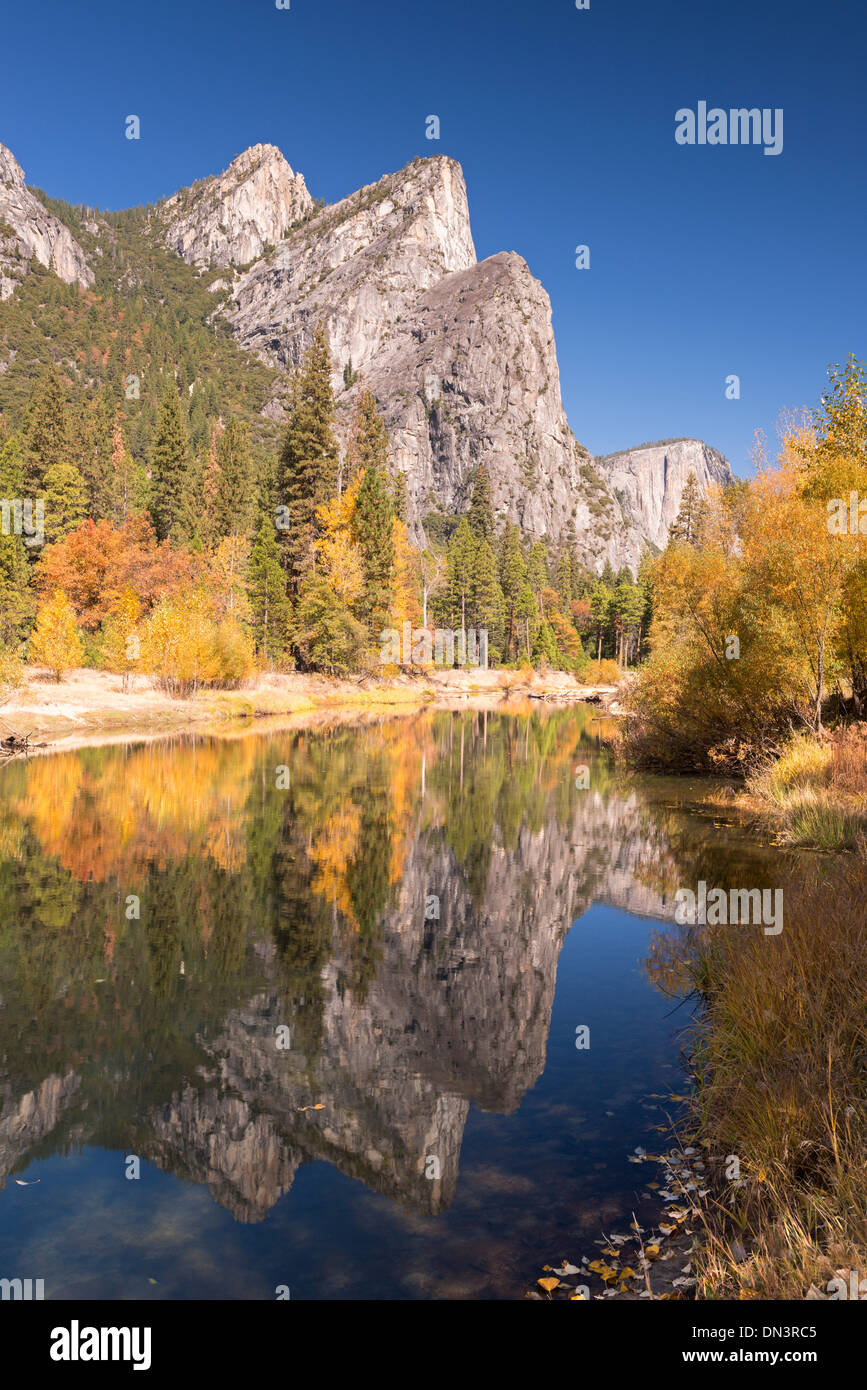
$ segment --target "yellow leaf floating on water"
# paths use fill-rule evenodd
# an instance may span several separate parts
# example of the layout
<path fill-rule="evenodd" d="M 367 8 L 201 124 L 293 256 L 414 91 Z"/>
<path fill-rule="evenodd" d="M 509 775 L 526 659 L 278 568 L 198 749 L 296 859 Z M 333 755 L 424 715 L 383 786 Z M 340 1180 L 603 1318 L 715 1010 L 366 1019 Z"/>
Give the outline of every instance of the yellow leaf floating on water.
<path fill-rule="evenodd" d="M 635 1277 L 635 1271 L 631 1267 L 627 1266 L 620 1271 L 620 1277 L 625 1280 Z"/>
<path fill-rule="evenodd" d="M 659 1228 L 662 1233 L 667 1236 L 672 1234 L 676 1230 L 676 1226 L 672 1224 L 671 1225 L 665 1224 L 660 1224 Z"/>
<path fill-rule="evenodd" d="M 536 1282 L 547 1291 L 550 1292 L 560 1285 L 560 1280 L 556 1278 L 540 1278 Z"/>
<path fill-rule="evenodd" d="M 657 1244 L 649 1244 L 645 1246 L 645 1254 L 652 1257 L 657 1256 L 660 1250 L 660 1246 Z"/>
<path fill-rule="evenodd" d="M 320 1110 L 325 1108 L 324 1103 L 317 1103 L 311 1106 L 299 1107 L 297 1108 L 298 1112 L 303 1112 L 309 1110 Z"/>
<path fill-rule="evenodd" d="M 575 1294 L 570 1296 L 570 1301 L 587 1301 L 583 1294 Z"/>

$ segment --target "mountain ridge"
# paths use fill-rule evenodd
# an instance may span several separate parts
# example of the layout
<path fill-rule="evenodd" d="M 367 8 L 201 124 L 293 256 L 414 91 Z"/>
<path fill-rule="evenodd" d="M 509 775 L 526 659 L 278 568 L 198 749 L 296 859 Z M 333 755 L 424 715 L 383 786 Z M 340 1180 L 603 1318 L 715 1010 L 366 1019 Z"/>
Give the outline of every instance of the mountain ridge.
<path fill-rule="evenodd" d="M 15 157 L 0 144 L 0 278 L 0 294 L 13 295 L 34 258 L 69 284 L 92 287 L 95 265 L 123 219 L 139 215 L 148 235 L 189 266 L 214 298 L 209 321 L 226 323 L 238 347 L 277 373 L 260 411 L 263 421 L 282 421 L 287 371 L 296 367 L 321 320 L 332 350 L 339 436 L 345 442 L 352 406 L 363 385 L 372 390 L 387 420 L 395 465 L 406 477 L 409 536 L 422 544 L 431 518 L 465 510 L 476 471 L 483 461 L 491 476 L 495 515 L 556 543 L 575 530 L 577 555 L 589 569 L 636 567 L 644 550 L 662 547 L 690 471 L 703 491 L 732 480 L 725 458 L 701 440 L 681 439 L 595 458 L 575 438 L 563 407 L 549 296 L 518 252 L 499 252 L 478 262 L 472 235 L 462 167 L 446 154 L 420 158 L 329 205 L 318 204 L 276 145 L 257 144 L 242 152 L 220 174 L 208 176 L 151 207 L 113 215 L 82 208 L 81 240 L 25 186 Z M 17 258 L 4 262 L 4 204 L 16 215 Z M 11 171 L 13 190 L 6 188 L 3 170 Z"/>

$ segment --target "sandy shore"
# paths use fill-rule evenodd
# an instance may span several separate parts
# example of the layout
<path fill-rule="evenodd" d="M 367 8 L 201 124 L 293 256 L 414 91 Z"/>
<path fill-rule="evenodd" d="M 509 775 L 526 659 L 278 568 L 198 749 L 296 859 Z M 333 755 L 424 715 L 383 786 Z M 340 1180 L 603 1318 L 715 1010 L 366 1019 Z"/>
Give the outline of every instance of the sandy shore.
<path fill-rule="evenodd" d="M 137 676 L 130 692 L 123 692 L 120 676 L 84 668 L 69 673 L 59 685 L 37 668 L 28 668 L 24 684 L 0 705 L 0 737 L 29 735 L 33 743 L 68 746 L 119 741 L 134 736 L 158 736 L 167 732 L 237 728 L 240 721 L 327 723 L 335 715 L 355 718 L 374 713 L 410 711 L 424 704 L 486 708 L 519 706 L 522 702 L 591 700 L 606 703 L 616 694 L 613 686 L 582 686 L 573 676 L 555 671 L 546 675 L 509 671 L 427 671 L 380 681 L 370 678 L 340 679 L 298 674 L 265 674 L 238 691 L 202 691 L 187 699 L 176 699 L 155 688 L 148 677 Z"/>

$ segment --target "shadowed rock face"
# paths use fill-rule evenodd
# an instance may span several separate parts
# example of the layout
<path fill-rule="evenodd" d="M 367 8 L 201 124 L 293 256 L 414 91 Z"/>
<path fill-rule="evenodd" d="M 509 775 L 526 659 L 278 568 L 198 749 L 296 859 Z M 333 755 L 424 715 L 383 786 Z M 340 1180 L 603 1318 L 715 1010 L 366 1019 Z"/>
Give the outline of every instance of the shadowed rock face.
<path fill-rule="evenodd" d="M 396 464 L 407 475 L 408 521 L 415 536 L 420 539 L 424 515 L 431 510 L 460 511 L 468 503 L 473 477 L 483 462 L 491 474 L 495 512 L 531 532 L 559 537 L 572 517 L 580 538 L 590 520 L 579 467 L 590 459 L 571 434 L 562 405 L 549 298 L 516 253 L 500 253 L 465 270 L 448 275 L 418 299 L 411 316 L 397 324 L 367 374 L 367 383 L 384 406 Z"/>
<path fill-rule="evenodd" d="M 4 144 L 0 144 L 0 299 L 8 298 L 26 271 L 30 260 L 35 259 L 67 283 L 78 282 L 84 289 L 93 283 L 93 274 L 87 265 L 84 253 L 67 228 L 43 206 L 26 187 L 24 171 Z"/>

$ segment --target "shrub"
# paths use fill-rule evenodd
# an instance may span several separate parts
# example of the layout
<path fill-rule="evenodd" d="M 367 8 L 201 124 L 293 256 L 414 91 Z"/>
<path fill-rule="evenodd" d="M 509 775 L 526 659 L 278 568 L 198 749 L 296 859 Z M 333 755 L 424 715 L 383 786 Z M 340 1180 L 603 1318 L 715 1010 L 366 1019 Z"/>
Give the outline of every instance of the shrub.
<path fill-rule="evenodd" d="M 600 660 L 589 660 L 581 671 L 582 679 L 589 685 L 603 684 L 608 685 L 618 685 L 622 678 L 622 673 L 616 661 L 609 658 L 604 658 Z"/>
<path fill-rule="evenodd" d="M 255 670 L 252 640 L 232 619 L 214 620 L 204 595 L 194 594 L 182 599 L 164 599 L 157 605 L 144 624 L 141 643 L 142 665 L 168 693 L 186 698 L 202 686 L 236 688 Z"/>

